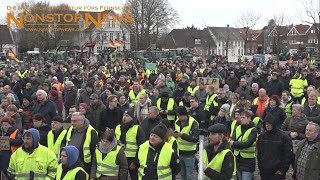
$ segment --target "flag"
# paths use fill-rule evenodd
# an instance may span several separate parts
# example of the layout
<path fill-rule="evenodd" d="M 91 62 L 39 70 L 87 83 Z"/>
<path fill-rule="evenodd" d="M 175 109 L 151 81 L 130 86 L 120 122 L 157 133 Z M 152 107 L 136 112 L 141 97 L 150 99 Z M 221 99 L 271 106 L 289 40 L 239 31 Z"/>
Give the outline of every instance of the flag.
<path fill-rule="evenodd" d="M 115 39 L 115 44 L 114 42 L 115 46 L 119 46 L 122 45 L 122 41 L 121 41 L 117 39 Z"/>
<path fill-rule="evenodd" d="M 115 47 L 115 43 L 111 40 L 109 40 L 109 47 Z"/>
<path fill-rule="evenodd" d="M 9 57 L 10 57 L 15 60 L 15 61 L 19 63 L 20 62 L 19 59 L 16 58 L 16 56 L 12 50 L 11 48 L 9 51 Z"/>

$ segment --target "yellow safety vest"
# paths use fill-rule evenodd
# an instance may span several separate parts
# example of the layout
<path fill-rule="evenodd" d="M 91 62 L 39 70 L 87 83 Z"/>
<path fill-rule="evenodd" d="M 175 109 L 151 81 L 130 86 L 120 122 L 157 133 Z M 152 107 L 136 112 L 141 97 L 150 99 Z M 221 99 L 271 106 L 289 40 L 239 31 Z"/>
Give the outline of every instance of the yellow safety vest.
<path fill-rule="evenodd" d="M 293 97 L 298 98 L 296 97 L 300 97 L 304 95 L 304 88 L 308 86 L 307 80 L 305 79 L 301 79 L 301 74 L 300 77 L 291 79 L 289 83 L 290 89 L 290 93 Z"/>
<path fill-rule="evenodd" d="M 218 104 L 215 100 L 215 99 L 217 96 L 217 94 L 213 94 L 210 96 L 211 95 L 207 95 L 206 102 L 204 109 L 205 111 L 209 112 L 209 110 L 212 103 L 216 108 L 218 105 Z M 215 116 L 213 115 L 211 115 L 210 120 L 214 120 Z"/>
<path fill-rule="evenodd" d="M 169 144 L 165 142 L 160 152 L 157 165 L 157 170 L 158 180 L 172 180 L 172 172 L 170 166 L 171 159 L 173 151 L 172 146 Z M 138 170 L 139 178 L 137 179 L 141 180 L 145 174 L 144 171 L 144 170 L 147 166 L 147 157 L 150 146 L 149 141 L 147 141 L 141 145 L 139 149 L 138 156 L 138 158 L 140 166 Z"/>
<path fill-rule="evenodd" d="M 199 89 L 199 86 L 195 86 L 193 89 L 191 86 L 188 86 L 187 91 L 191 93 L 191 96 L 194 96 L 195 92 Z"/>
<path fill-rule="evenodd" d="M 235 120 L 232 121 L 232 123 L 231 123 L 231 130 L 230 130 L 230 140 L 232 138 L 235 128 L 240 125 L 237 125 L 237 121 Z M 236 126 L 237 125 L 237 126 Z"/>
<path fill-rule="evenodd" d="M 100 175 L 109 176 L 114 176 L 118 177 L 119 173 L 119 165 L 116 164 L 116 159 L 119 152 L 121 148 L 121 146 L 117 146 L 115 150 L 108 153 L 104 159 L 103 160 L 101 151 L 97 148 L 95 152 L 96 153 L 97 167 L 96 177 L 98 178 L 102 176 Z"/>
<path fill-rule="evenodd" d="M 136 96 L 133 90 L 130 90 L 129 94 L 130 102 L 130 106 L 133 106 L 131 107 L 135 106 L 135 103 L 138 102 L 139 98 L 141 94 L 145 94 L 146 93 L 144 89 L 142 89 Z"/>
<path fill-rule="evenodd" d="M 56 142 L 54 142 L 54 134 L 52 130 L 48 132 L 47 138 L 47 142 L 48 148 L 52 151 L 53 151 L 57 156 L 59 152 L 61 147 L 61 144 L 67 132 L 68 131 L 64 129 L 59 135 L 57 139 L 56 138 Z"/>
<path fill-rule="evenodd" d="M 257 143 L 253 143 L 250 147 L 243 149 L 235 149 L 234 151 L 234 155 L 237 156 L 240 154 L 241 157 L 244 158 L 255 158 L 256 156 L 256 148 L 255 144 Z M 245 142 L 247 141 L 249 136 L 251 132 L 254 128 L 255 127 L 253 127 L 249 129 L 244 133 L 241 132 L 241 125 L 236 128 L 236 140 L 240 142 Z"/>
<path fill-rule="evenodd" d="M 252 120 L 255 125 L 256 128 L 259 122 L 260 122 L 260 118 L 258 116 L 256 117 Z"/>
<path fill-rule="evenodd" d="M 212 169 L 218 172 L 219 173 L 221 173 L 221 170 L 222 166 L 225 156 L 228 152 L 231 152 L 234 158 L 234 166 L 233 177 L 229 180 L 234 180 L 234 178 L 236 175 L 236 160 L 231 150 L 230 149 L 226 149 L 217 154 L 209 163 L 208 158 L 207 152 L 204 148 L 203 153 L 204 163 L 207 167 L 208 168 Z M 210 180 L 209 179 L 208 177 L 204 175 L 204 179 L 206 180 Z"/>
<path fill-rule="evenodd" d="M 21 148 L 20 148 L 12 154 L 9 165 L 8 172 L 14 174 L 17 180 L 25 180 L 29 179 L 31 170 L 33 173 L 34 171 L 34 180 L 55 179 L 58 164 L 56 155 L 50 150 L 46 147 L 39 144 L 39 146 L 30 154 L 26 152 Z"/>
<path fill-rule="evenodd" d="M 77 167 L 73 169 L 68 171 L 65 176 L 61 179 L 62 171 L 63 171 L 62 168 L 62 164 L 59 164 L 57 169 L 57 173 L 56 180 L 75 180 L 76 175 L 78 171 L 83 171 L 86 175 L 86 179 L 88 180 L 89 178 L 89 176 L 85 170 L 81 167 Z"/>
<path fill-rule="evenodd" d="M 126 157 L 135 157 L 138 148 L 137 141 L 137 134 L 139 126 L 140 125 L 134 125 L 133 127 L 129 128 L 126 134 L 126 146 L 124 150 Z M 115 130 L 116 139 L 119 141 L 120 141 L 121 131 L 121 126 L 119 125 L 118 124 Z"/>
<path fill-rule="evenodd" d="M 174 107 L 174 100 L 173 98 L 169 98 L 167 105 L 167 109 L 165 110 L 172 111 Z M 159 110 L 163 110 L 161 108 L 161 99 L 160 97 L 157 101 L 157 107 Z M 167 115 L 167 119 L 169 120 L 173 120 L 174 122 L 175 118 L 175 115 Z"/>
<path fill-rule="evenodd" d="M 287 116 L 288 118 L 292 113 L 292 101 L 290 101 L 290 102 L 286 104 L 284 109 Z"/>
<path fill-rule="evenodd" d="M 21 72 L 17 70 L 16 72 L 17 74 L 20 78 L 24 78 L 25 76 L 28 72 L 28 70 L 25 70 L 22 74 Z"/>
<path fill-rule="evenodd" d="M 191 142 L 181 139 L 181 137 L 177 137 L 178 149 L 182 151 L 195 151 L 197 146 L 197 143 L 193 142 Z M 198 123 L 193 117 L 189 116 L 188 122 L 188 126 L 186 126 L 181 129 L 179 125 L 176 123 L 180 120 L 179 119 L 176 121 L 175 126 L 175 130 L 184 134 L 189 135 L 190 135 L 190 132 L 193 122 L 196 122 L 198 125 Z"/>
<path fill-rule="evenodd" d="M 97 132 L 90 124 L 87 129 L 86 134 L 85 140 L 83 146 L 83 154 L 84 162 L 86 163 L 90 163 L 91 161 L 90 142 L 91 144 L 91 132 L 93 129 L 96 134 Z M 67 147 L 71 139 L 71 134 L 73 129 L 72 125 L 68 130 L 66 140 L 66 145 Z"/>
<path fill-rule="evenodd" d="M 306 97 L 303 97 L 301 101 L 301 105 L 303 106 L 306 102 Z M 317 97 L 317 104 L 319 104 L 320 106 L 320 97 Z"/>

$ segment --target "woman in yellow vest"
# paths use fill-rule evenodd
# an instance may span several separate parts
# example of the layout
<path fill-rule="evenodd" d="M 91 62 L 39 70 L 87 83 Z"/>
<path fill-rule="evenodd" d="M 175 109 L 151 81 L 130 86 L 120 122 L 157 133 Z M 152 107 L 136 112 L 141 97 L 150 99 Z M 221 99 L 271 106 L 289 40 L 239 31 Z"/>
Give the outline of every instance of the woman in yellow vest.
<path fill-rule="evenodd" d="M 1 123 L 0 134 L 2 137 L 9 137 L 10 139 L 10 150 L 1 150 L 0 155 L 1 159 L 0 164 L 0 170 L 2 171 L 6 171 L 4 170 L 8 169 L 9 163 L 10 158 L 12 154 L 13 153 L 23 144 L 22 135 L 19 131 L 14 123 L 13 119 L 10 117 L 6 116 L 1 119 Z"/>
<path fill-rule="evenodd" d="M 70 146 L 72 145 L 64 147 L 63 147 L 60 152 L 60 163 L 57 168 L 56 180 L 74 180 L 72 179 L 81 180 L 88 180 L 88 173 L 81 167 L 80 162 L 79 160 L 78 162 L 79 153 L 78 149 L 74 146 Z"/>
<path fill-rule="evenodd" d="M 121 147 L 122 146 L 117 145 L 117 141 L 115 137 L 115 133 L 114 131 L 110 129 L 106 129 L 106 131 L 101 135 L 101 139 L 99 143 L 98 148 L 96 149 L 92 164 L 90 176 L 90 179 L 94 179 L 98 178 L 102 180 L 106 180 L 110 179 L 115 180 L 127 180 L 128 172 L 128 165 L 126 157 L 124 151 Z"/>
<path fill-rule="evenodd" d="M 234 155 L 236 156 L 237 168 L 237 176 L 239 180 L 251 180 L 253 176 L 253 173 L 255 170 L 256 147 L 257 131 L 254 124 L 251 120 L 251 113 L 247 111 L 245 111 L 241 113 L 241 123 L 242 124 L 237 127 L 235 132 L 232 137 L 230 143 L 231 146 L 234 151 Z"/>
<path fill-rule="evenodd" d="M 204 166 L 203 164 L 203 169 L 205 177 L 204 178 L 205 180 L 210 179 L 224 179 L 228 180 L 233 179 L 236 174 L 236 163 L 235 158 L 231 150 L 227 148 L 229 147 L 227 140 L 227 127 L 223 124 L 218 123 L 213 125 L 208 128 L 209 136 L 209 145 L 204 149 L 203 158 Z"/>

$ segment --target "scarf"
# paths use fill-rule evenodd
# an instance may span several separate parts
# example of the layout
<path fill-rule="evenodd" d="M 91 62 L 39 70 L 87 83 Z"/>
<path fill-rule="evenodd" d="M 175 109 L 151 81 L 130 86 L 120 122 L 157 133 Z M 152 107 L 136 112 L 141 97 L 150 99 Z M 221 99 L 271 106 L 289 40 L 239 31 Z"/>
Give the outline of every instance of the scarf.
<path fill-rule="evenodd" d="M 151 103 L 151 101 L 152 100 L 148 99 L 144 102 L 146 103 L 141 104 L 140 102 L 137 103 L 135 107 L 135 116 L 139 122 L 140 122 L 148 116 L 148 110 Z"/>
<path fill-rule="evenodd" d="M 114 138 L 112 142 L 107 146 L 102 145 L 101 141 L 100 143 L 99 141 L 99 150 L 104 154 L 108 153 L 112 150 L 117 146 L 117 140 Z"/>

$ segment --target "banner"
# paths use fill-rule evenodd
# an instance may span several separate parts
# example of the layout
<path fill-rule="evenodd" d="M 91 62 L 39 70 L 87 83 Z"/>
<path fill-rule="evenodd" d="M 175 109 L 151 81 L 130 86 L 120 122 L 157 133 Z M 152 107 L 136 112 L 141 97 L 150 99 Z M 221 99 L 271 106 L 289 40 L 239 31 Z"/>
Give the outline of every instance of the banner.
<path fill-rule="evenodd" d="M 201 77 L 198 77 L 197 81 L 197 85 L 200 85 L 201 82 L 203 82 L 205 86 L 209 85 L 213 85 L 215 89 L 215 90 L 219 88 L 219 79 L 217 78 Z"/>
<path fill-rule="evenodd" d="M 145 65 L 145 69 L 148 70 L 156 70 L 156 64 L 154 63 L 146 63 Z"/>

